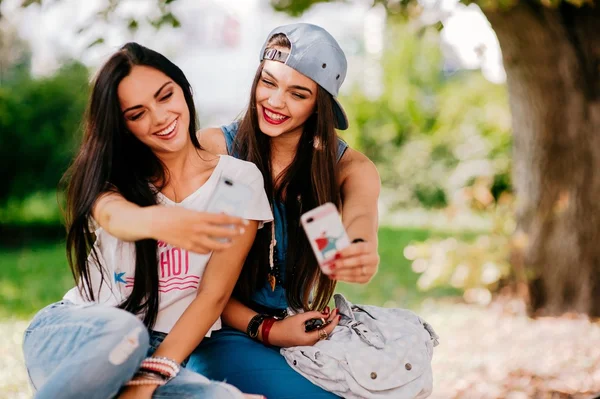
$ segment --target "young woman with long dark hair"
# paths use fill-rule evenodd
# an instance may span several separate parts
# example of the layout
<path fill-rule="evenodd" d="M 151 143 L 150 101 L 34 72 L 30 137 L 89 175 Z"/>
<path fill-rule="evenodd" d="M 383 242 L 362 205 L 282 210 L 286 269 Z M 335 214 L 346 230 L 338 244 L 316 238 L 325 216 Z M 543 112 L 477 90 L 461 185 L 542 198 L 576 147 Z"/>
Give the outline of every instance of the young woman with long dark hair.
<path fill-rule="evenodd" d="M 77 285 L 59 302 L 48 306 L 37 314 L 26 331 L 23 345 L 26 364 L 37 398 L 163 398 L 242 398 L 240 391 L 228 384 L 209 381 L 206 377 L 181 368 L 195 347 L 221 325 L 219 317 L 230 296 L 260 224 L 273 219 L 260 172 L 254 164 L 226 156 L 216 156 L 201 148 L 196 136 L 196 115 L 190 86 L 182 71 L 161 54 L 134 43 L 129 43 L 109 58 L 94 80 L 85 121 L 85 136 L 68 176 L 67 205 L 67 254 Z M 221 176 L 248 185 L 252 192 L 244 218 L 204 212 Z"/>

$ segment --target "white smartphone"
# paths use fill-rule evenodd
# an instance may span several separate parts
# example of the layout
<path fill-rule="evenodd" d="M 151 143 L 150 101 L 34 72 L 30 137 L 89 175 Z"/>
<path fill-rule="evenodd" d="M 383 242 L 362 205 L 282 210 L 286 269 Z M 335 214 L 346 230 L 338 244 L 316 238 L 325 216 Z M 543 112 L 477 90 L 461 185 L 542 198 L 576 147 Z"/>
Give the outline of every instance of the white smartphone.
<path fill-rule="evenodd" d="M 233 216 L 244 217 L 246 210 L 252 199 L 253 191 L 251 187 L 243 183 L 238 182 L 233 179 L 226 176 L 221 176 L 218 181 L 217 185 L 208 202 L 206 211 L 212 213 L 224 213 Z M 226 239 L 221 239 L 218 241 L 226 241 Z"/>
<path fill-rule="evenodd" d="M 305 213 L 301 217 L 301 223 L 305 231 L 311 246 L 323 273 L 328 275 L 332 273 L 331 266 L 337 252 L 349 246 L 350 242 L 337 209 L 333 203 L 326 203 Z"/>

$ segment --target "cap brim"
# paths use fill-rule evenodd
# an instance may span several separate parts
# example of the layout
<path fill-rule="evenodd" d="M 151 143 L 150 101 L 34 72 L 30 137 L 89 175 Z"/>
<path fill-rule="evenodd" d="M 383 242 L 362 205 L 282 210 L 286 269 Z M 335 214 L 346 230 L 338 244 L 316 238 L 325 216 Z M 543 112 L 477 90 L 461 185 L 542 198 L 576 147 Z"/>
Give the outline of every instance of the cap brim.
<path fill-rule="evenodd" d="M 335 119 L 335 125 L 336 129 L 340 130 L 344 130 L 348 129 L 349 123 L 348 125 L 348 120 L 345 112 L 343 108 L 339 102 L 335 97 L 332 96 Z"/>

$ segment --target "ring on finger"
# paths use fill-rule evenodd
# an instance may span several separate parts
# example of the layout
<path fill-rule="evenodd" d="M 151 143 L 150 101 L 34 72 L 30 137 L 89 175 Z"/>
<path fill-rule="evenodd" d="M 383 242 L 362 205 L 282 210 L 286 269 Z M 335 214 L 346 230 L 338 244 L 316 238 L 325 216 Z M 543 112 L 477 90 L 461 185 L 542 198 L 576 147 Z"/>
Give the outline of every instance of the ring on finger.
<path fill-rule="evenodd" d="M 319 340 L 324 340 L 328 339 L 328 334 L 324 329 L 320 329 L 318 330 L 319 336 Z"/>

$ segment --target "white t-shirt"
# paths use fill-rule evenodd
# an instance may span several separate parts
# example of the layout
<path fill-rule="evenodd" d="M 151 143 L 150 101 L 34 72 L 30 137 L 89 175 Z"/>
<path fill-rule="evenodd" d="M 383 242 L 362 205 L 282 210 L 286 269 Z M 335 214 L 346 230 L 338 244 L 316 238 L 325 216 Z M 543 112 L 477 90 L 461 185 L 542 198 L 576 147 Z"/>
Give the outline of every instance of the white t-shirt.
<path fill-rule="evenodd" d="M 158 244 L 159 298 L 159 309 L 154 330 L 168 333 L 189 305 L 196 297 L 198 287 L 206 266 L 212 253 L 203 255 L 180 249 L 159 240 Z M 103 282 L 97 265 L 91 254 L 88 258 L 92 284 L 96 303 L 117 306 L 125 300 L 132 292 L 135 272 L 135 243 L 122 241 L 111 235 L 102 228 L 97 228 L 95 247 L 105 274 Z M 178 206 L 199 211 L 204 211 L 220 177 L 226 176 L 237 182 L 244 183 L 252 188 L 252 198 L 248 198 L 249 205 L 243 217 L 246 219 L 259 221 L 259 229 L 264 222 L 273 220 L 271 209 L 265 192 L 262 174 L 254 164 L 228 156 L 222 155 L 212 174 L 205 184 L 178 204 L 158 192 L 157 199 L 160 204 L 167 206 Z M 83 304 L 88 302 L 76 286 L 66 293 L 65 299 L 77 304 Z M 220 317 L 208 332 L 207 337 L 213 331 L 221 328 Z"/>

